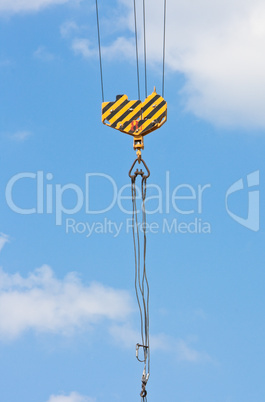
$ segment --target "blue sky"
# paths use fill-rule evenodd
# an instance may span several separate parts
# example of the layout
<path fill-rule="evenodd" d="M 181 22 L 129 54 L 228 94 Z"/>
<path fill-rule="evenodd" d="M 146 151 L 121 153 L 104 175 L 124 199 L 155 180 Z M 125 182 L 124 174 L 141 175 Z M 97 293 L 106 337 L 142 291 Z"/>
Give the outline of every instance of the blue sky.
<path fill-rule="evenodd" d="M 0 183 L 1 226 L 0 231 L 0 370 L 2 381 L 0 399 L 4 402 L 107 402 L 140 400 L 142 366 L 135 358 L 135 344 L 140 341 L 140 325 L 134 289 L 134 260 L 130 216 L 131 203 L 128 171 L 135 157 L 131 137 L 101 125 L 101 96 L 94 1 L 84 0 L 0 0 L 0 117 L 1 168 Z M 151 171 L 146 203 L 148 224 L 147 264 L 150 293 L 151 373 L 148 385 L 148 401 L 215 402 L 263 402 L 265 391 L 263 378 L 265 351 L 264 241 L 265 219 L 264 209 L 265 83 L 264 69 L 265 23 L 265 6 L 262 0 L 206 1 L 169 1 L 167 23 L 167 57 L 165 83 L 165 98 L 168 104 L 168 121 L 161 129 L 145 137 L 143 157 Z M 130 99 L 137 99 L 137 89 L 132 8 L 133 2 L 128 0 L 99 1 L 103 62 L 105 101 L 113 101 L 117 94 L 126 93 Z M 147 1 L 147 34 L 148 94 L 155 87 L 161 92 L 161 74 L 163 1 Z M 142 100 L 144 91 L 142 47 L 141 1 L 137 5 L 139 22 L 140 68 Z"/>

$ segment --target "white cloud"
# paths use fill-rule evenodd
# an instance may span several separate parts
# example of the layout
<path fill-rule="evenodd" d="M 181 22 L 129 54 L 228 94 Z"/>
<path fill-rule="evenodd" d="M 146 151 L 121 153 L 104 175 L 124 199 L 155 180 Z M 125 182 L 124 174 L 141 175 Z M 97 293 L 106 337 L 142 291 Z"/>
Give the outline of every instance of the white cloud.
<path fill-rule="evenodd" d="M 72 392 L 71 394 L 67 396 L 65 395 L 52 395 L 47 402 L 96 402 L 96 400 L 92 398 L 84 396 L 83 396 L 75 392 Z"/>
<path fill-rule="evenodd" d="M 180 91 L 186 110 L 217 125 L 253 128 L 265 128 L 265 122 L 265 52 L 265 0 L 216 0 L 211 2 L 207 0 L 167 0 L 167 46 L 166 59 L 168 70 L 181 74 L 186 78 L 186 83 Z M 117 0 L 117 10 L 120 10 L 120 20 L 115 13 L 109 16 L 113 29 L 124 31 L 124 15 L 126 15 L 127 28 L 130 30 L 129 35 L 121 35 L 109 46 L 105 46 L 102 39 L 102 52 L 104 59 L 119 59 L 134 60 L 135 55 L 133 25 L 133 3 L 129 0 Z M 158 70 L 162 62 L 163 0 L 155 0 L 146 3 L 147 55 L 149 68 L 153 65 Z M 51 5 L 62 4 L 76 0 L 0 0 L 0 12 L 36 11 Z M 85 58 L 97 57 L 97 47 L 83 36 L 72 41 L 72 48 L 76 54 L 80 54 Z M 61 36 L 69 38 L 78 32 L 78 26 L 75 22 L 71 21 L 61 25 Z M 142 0 L 137 0 L 139 44 L 141 56 L 143 47 L 142 20 Z M 107 26 L 106 22 L 107 16 L 103 14 L 103 28 Z"/>
<path fill-rule="evenodd" d="M 33 54 L 34 57 L 43 61 L 51 61 L 55 59 L 56 57 L 56 56 L 47 50 L 45 46 L 39 46 L 38 48 Z"/>
<path fill-rule="evenodd" d="M 134 45 L 133 40 L 122 37 L 118 37 L 112 44 L 108 46 L 101 46 L 102 57 L 104 57 L 104 60 L 123 60 L 129 58 L 131 61 L 132 59 L 131 55 L 135 53 Z M 93 57 L 98 56 L 98 49 L 94 47 L 91 42 L 87 39 L 83 38 L 77 38 L 72 41 L 72 49 L 76 54 L 80 54 L 86 59 Z"/>
<path fill-rule="evenodd" d="M 7 134 L 8 138 L 15 141 L 19 142 L 23 142 L 27 140 L 32 134 L 30 131 L 26 130 L 20 130 L 16 132 L 11 134 Z"/>
<path fill-rule="evenodd" d="M 138 342 L 140 342 L 139 332 L 136 330 L 131 328 L 131 326 L 127 323 L 123 325 L 112 325 L 110 328 L 110 333 L 115 340 L 121 345 L 126 348 L 130 348 Z"/>
<path fill-rule="evenodd" d="M 109 59 L 121 59 L 128 58 L 132 61 L 132 54 L 134 57 L 135 51 L 135 45 L 133 40 L 122 37 L 118 37 L 111 45 L 107 47 L 103 46 L 102 49 L 102 55 Z"/>
<path fill-rule="evenodd" d="M 151 335 L 150 338 L 150 347 L 152 351 L 161 351 L 166 352 L 171 354 L 173 353 L 178 361 L 183 361 L 195 363 L 210 362 L 212 361 L 211 357 L 205 352 L 196 350 L 191 344 L 195 341 L 189 340 L 177 339 L 162 333 L 161 334 Z M 137 342 L 141 342 L 139 334 L 136 330 L 132 329 L 127 323 L 123 325 L 114 325 L 110 328 L 110 332 L 114 339 L 125 347 L 127 348 L 131 348 L 132 344 L 136 344 Z"/>
<path fill-rule="evenodd" d="M 63 335 L 71 334 L 75 329 L 90 329 L 95 326 L 101 321 L 106 319 L 110 322 L 109 333 L 118 344 L 128 348 L 141 341 L 137 330 L 133 329 L 128 322 L 130 316 L 133 311 L 133 303 L 128 292 L 110 288 L 98 283 L 87 285 L 82 284 L 76 273 L 70 273 L 61 280 L 56 278 L 52 269 L 45 265 L 23 278 L 19 273 L 13 274 L 7 273 L 0 267 L 0 338 L 13 340 L 29 329 L 44 333 L 55 333 Z M 198 363 L 212 360 L 207 353 L 196 350 L 191 344 L 195 340 L 176 339 L 164 334 L 157 334 L 150 337 L 151 351 L 161 351 L 175 354 L 177 360 Z M 68 396 L 62 395 L 52 395 L 48 402 L 92 402 L 92 400 L 73 393 Z M 6 234 L 0 234 L 0 251 L 9 238 Z"/>
<path fill-rule="evenodd" d="M 13 62 L 9 59 L 3 59 L 1 60 L 0 61 L 0 67 L 9 67 L 13 65 Z"/>
<path fill-rule="evenodd" d="M 44 265 L 24 278 L 19 273 L 11 275 L 0 269 L 0 336 L 3 338 L 15 338 L 22 334 L 24 331 L 32 329 L 39 332 L 50 332 L 54 333 L 67 334 L 78 328 L 87 328 L 88 326 L 95 325 L 99 320 L 106 319 L 113 321 L 124 321 L 132 311 L 132 305 L 130 297 L 126 291 L 112 289 L 96 282 L 87 286 L 83 284 L 75 273 L 71 273 L 61 280 L 56 278 L 52 270 L 49 266 Z"/>
<path fill-rule="evenodd" d="M 253 128 L 265 128 L 265 52 L 265 0 L 217 0 L 210 2 L 206 0 L 168 0 L 167 14 L 166 59 L 167 65 L 170 70 L 185 75 L 186 83 L 181 92 L 186 109 L 203 118 L 217 125 Z M 161 65 L 162 60 L 163 16 L 163 0 L 155 0 L 146 3 L 147 51 L 147 58 L 149 65 L 153 64 L 157 70 Z M 132 3 L 128 0 L 119 0 L 120 4 L 125 4 L 128 8 L 128 27 L 133 28 L 133 14 Z M 142 54 L 143 39 L 141 22 L 138 27 L 140 50 Z M 137 0 L 138 20 L 141 21 L 141 1 Z M 124 56 L 131 57 L 132 53 L 122 52 Z"/>
<path fill-rule="evenodd" d="M 191 343 L 189 342 L 181 339 L 177 339 L 173 344 L 173 351 L 174 353 L 174 350 L 178 360 L 182 361 L 195 362 L 193 363 L 212 361 L 211 357 L 205 352 L 202 352 L 197 350 L 189 344 Z"/>
<path fill-rule="evenodd" d="M 9 242 L 9 236 L 3 233 L 0 233 L 0 251 L 1 251 L 6 243 Z"/>
<path fill-rule="evenodd" d="M 0 0 L 0 12 L 13 13 L 21 12 L 25 12 L 38 11 L 49 6 L 56 5 L 64 4 L 70 2 L 78 2 L 81 0 Z"/>
<path fill-rule="evenodd" d="M 81 38 L 77 38 L 72 41 L 72 50 L 76 53 L 74 54 L 79 54 L 86 58 L 94 57 L 97 53 L 95 48 L 93 48 L 89 40 L 87 39 Z"/>
<path fill-rule="evenodd" d="M 61 35 L 63 38 L 67 38 L 77 31 L 79 31 L 79 28 L 75 21 L 65 21 L 60 27 L 60 31 Z"/>

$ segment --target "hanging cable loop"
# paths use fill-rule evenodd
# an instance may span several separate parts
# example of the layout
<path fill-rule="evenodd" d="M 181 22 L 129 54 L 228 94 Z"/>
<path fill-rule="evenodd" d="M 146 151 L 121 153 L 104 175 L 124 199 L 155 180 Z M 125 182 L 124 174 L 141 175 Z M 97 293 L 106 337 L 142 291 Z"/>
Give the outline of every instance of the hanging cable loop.
<path fill-rule="evenodd" d="M 144 362 L 145 364 L 146 360 L 147 350 L 149 347 L 150 346 L 140 345 L 138 342 L 136 345 L 136 357 L 139 362 Z M 143 348 L 144 352 L 144 360 L 139 359 L 139 348 Z"/>
<path fill-rule="evenodd" d="M 149 178 L 150 174 L 150 172 L 145 162 L 141 157 L 139 162 L 139 160 L 138 158 L 136 158 L 131 167 L 129 171 L 129 177 L 132 179 L 136 179 L 137 176 L 140 175 L 145 179 Z M 141 168 L 139 172 L 138 168 L 132 175 L 132 171 L 136 163 L 137 162 L 138 162 L 140 163 L 142 162 L 147 172 L 147 175 L 144 175 L 144 173 Z"/>
<path fill-rule="evenodd" d="M 149 335 L 149 287 L 146 269 L 146 213 L 145 206 L 147 179 L 150 175 L 150 172 L 146 164 L 141 157 L 139 162 L 138 157 L 133 163 L 129 171 L 129 176 L 131 179 L 132 201 L 133 208 L 132 215 L 132 226 L 135 262 L 135 292 L 140 314 L 140 327 L 142 343 L 136 343 L 136 357 L 139 362 L 144 363 L 144 368 L 142 378 L 142 390 L 140 394 L 142 398 L 142 402 L 146 401 L 147 390 L 145 389 L 150 375 L 150 358 Z M 137 176 L 141 177 L 142 212 L 142 219 L 141 226 L 143 233 L 143 250 L 141 254 L 141 245 L 137 210 L 136 199 L 136 180 Z M 133 171 L 137 162 L 142 163 L 146 171 L 137 168 L 133 173 Z M 143 348 L 143 360 L 139 358 L 139 349 Z M 143 265 L 141 265 L 141 259 L 143 259 Z"/>

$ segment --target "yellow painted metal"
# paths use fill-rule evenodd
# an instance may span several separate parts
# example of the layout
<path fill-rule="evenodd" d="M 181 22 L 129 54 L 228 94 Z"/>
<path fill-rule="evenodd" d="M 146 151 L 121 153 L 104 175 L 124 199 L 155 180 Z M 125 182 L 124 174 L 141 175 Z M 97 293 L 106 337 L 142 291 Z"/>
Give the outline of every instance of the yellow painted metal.
<path fill-rule="evenodd" d="M 155 88 L 153 93 L 147 97 L 143 103 L 139 100 L 128 101 L 128 95 L 117 95 L 115 102 L 102 102 L 102 122 L 106 125 L 125 133 L 134 136 L 143 136 L 161 127 L 167 121 L 167 103 L 161 96 L 157 94 Z"/>
<path fill-rule="evenodd" d="M 141 155 L 141 150 L 144 149 L 143 137 L 153 131 L 161 127 L 167 121 L 167 104 L 163 97 L 157 94 L 155 87 L 153 93 L 148 96 L 143 103 L 139 100 L 129 101 L 127 95 L 117 95 L 115 102 L 102 102 L 102 120 L 103 124 L 130 135 L 134 136 L 134 149 L 137 151 L 138 159 Z"/>
<path fill-rule="evenodd" d="M 134 138 L 134 142 L 133 146 L 135 151 L 136 149 L 136 152 L 139 162 L 141 158 L 141 150 L 144 149 L 144 145 L 143 136 L 141 135 L 135 135 Z"/>

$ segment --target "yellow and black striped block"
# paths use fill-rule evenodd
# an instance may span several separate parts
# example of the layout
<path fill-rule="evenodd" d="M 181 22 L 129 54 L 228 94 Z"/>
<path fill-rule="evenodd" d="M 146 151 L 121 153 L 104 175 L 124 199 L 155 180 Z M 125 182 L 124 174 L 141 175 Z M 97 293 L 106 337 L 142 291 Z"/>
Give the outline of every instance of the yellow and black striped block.
<path fill-rule="evenodd" d="M 139 100 L 128 101 L 128 95 L 117 95 L 115 102 L 102 102 L 102 122 L 106 125 L 123 132 L 135 136 L 141 135 L 143 136 L 161 127 L 167 121 L 167 102 L 159 95 L 158 95 L 154 89 L 153 93 L 147 97 L 143 103 Z"/>

